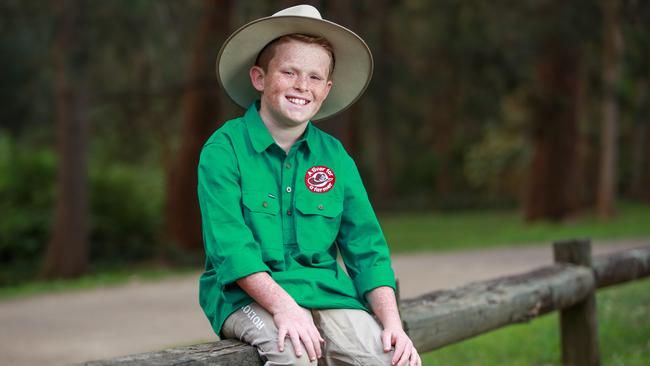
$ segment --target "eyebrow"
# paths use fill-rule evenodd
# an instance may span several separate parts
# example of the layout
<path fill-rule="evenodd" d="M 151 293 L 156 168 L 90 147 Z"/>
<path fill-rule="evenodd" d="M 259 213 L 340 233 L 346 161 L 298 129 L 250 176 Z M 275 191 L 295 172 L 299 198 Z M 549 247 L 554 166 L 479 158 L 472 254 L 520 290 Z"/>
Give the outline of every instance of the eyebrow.
<path fill-rule="evenodd" d="M 318 70 L 313 68 L 307 68 L 303 69 L 298 66 L 298 65 L 293 64 L 289 64 L 279 68 L 281 69 L 279 70 L 285 69 L 300 70 L 305 72 L 306 73 L 311 75 L 314 74 L 326 79 L 329 72 L 329 67 L 326 72 L 322 73 Z"/>

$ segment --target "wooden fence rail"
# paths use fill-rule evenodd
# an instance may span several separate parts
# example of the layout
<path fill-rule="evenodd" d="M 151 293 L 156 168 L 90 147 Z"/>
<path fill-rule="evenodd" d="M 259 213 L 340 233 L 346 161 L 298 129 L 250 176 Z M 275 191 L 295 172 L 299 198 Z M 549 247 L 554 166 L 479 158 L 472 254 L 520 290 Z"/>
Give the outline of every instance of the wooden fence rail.
<path fill-rule="evenodd" d="M 625 251 L 591 260 L 590 243 L 585 240 L 559 242 L 554 244 L 556 264 L 521 274 L 472 283 L 453 289 L 434 291 L 415 298 L 401 301 L 400 308 L 405 327 L 419 351 L 423 353 L 515 323 L 526 322 L 535 317 L 561 309 L 563 360 L 564 365 L 595 365 L 599 364 L 597 341 L 595 330 L 595 302 L 589 306 L 589 301 L 597 289 L 639 279 L 650 276 L 650 246 Z M 263 364 L 254 348 L 234 340 L 225 340 L 197 345 L 85 363 L 89 366 L 122 365 L 217 365 L 257 366 Z M 583 331 L 576 328 L 586 329 L 597 342 L 577 345 L 565 338 L 572 332 Z M 594 324 L 585 324 L 581 321 L 572 322 L 573 314 L 578 311 L 578 318 L 583 319 L 585 310 L 592 313 Z M 581 255 L 588 260 L 584 266 L 565 262 L 580 262 Z"/>

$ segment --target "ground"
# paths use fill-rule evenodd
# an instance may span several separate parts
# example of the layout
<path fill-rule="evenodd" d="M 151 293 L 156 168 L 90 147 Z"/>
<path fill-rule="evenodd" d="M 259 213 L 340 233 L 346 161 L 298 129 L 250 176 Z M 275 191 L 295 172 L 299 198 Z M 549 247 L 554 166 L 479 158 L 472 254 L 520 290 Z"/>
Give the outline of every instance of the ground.
<path fill-rule="evenodd" d="M 198 304 L 198 273 L 157 282 L 141 282 L 134 280 L 124 285 L 69 293 L 37 295 L 25 298 L 0 301 L 0 365 L 61 365 L 162 349 L 174 346 L 199 343 L 216 339 Z M 552 250 L 549 244 L 516 247 L 439 253 L 420 253 L 395 256 L 392 261 L 399 281 L 402 298 L 413 297 L 433 290 L 458 286 L 468 282 L 523 272 L 552 263 Z M 594 253 L 598 255 L 649 244 L 648 239 L 638 240 L 598 241 L 594 242 Z"/>

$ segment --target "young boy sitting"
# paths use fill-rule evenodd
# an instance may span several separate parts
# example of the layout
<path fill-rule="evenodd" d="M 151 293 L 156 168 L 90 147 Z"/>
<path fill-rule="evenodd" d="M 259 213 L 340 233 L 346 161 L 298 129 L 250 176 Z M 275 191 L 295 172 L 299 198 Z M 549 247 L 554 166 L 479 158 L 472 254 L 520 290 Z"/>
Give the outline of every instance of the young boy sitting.
<path fill-rule="evenodd" d="M 315 127 L 310 121 L 329 117 L 346 109 L 364 92 L 372 73 L 372 57 L 364 41 L 348 29 L 323 19 L 314 7 L 300 5 L 252 22 L 235 31 L 222 47 L 217 63 L 217 73 L 222 87 L 235 102 L 248 109 L 242 117 L 227 122 L 210 137 L 200 154 L 198 191 L 201 209 L 206 256 L 205 270 L 200 280 L 200 303 L 215 332 L 225 338 L 239 339 L 256 347 L 266 365 L 421 365 L 420 357 L 402 326 L 395 298 L 395 282 L 387 245 L 354 162 L 338 140 Z M 336 259 L 339 253 L 345 265 L 345 271 Z"/>

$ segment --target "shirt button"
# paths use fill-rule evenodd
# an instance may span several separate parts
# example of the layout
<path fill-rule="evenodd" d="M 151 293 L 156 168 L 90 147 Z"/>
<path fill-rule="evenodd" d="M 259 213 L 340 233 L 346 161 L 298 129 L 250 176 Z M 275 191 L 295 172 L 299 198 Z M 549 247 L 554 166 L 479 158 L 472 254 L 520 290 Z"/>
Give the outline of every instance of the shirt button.
<path fill-rule="evenodd" d="M 319 206 L 318 204 L 318 209 L 321 210 L 325 209 L 324 208 L 324 205 L 320 204 Z"/>
<path fill-rule="evenodd" d="M 287 188 L 286 186 L 286 191 L 287 193 L 291 193 L 292 189 L 289 185 Z"/>
<path fill-rule="evenodd" d="M 290 169 L 292 165 L 290 164 L 292 163 L 286 163 L 285 166 L 287 169 Z"/>
<path fill-rule="evenodd" d="M 287 213 L 288 216 L 291 216 L 292 215 L 292 211 L 290 210 L 288 210 Z"/>
<path fill-rule="evenodd" d="M 268 202 L 264 201 L 262 204 L 263 207 L 266 208 L 269 206 Z"/>

